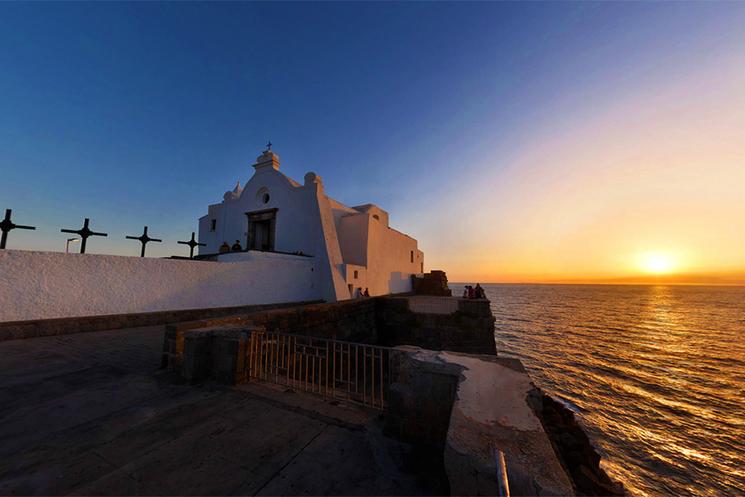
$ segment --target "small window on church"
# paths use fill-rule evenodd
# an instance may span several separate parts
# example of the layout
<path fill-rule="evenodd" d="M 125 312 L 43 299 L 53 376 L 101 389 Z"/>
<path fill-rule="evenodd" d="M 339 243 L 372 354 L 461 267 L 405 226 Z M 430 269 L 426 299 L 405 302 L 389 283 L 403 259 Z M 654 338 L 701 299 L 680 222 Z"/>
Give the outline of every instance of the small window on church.
<path fill-rule="evenodd" d="M 377 214 L 373 214 L 373 216 L 372 217 L 377 220 L 379 220 L 379 216 Z"/>
<path fill-rule="evenodd" d="M 262 200 L 264 204 L 268 204 L 270 200 L 270 196 L 268 193 L 264 193 L 262 197 Z"/>
<path fill-rule="evenodd" d="M 354 279 L 357 279 L 358 277 L 358 272 L 356 269 L 354 272 Z"/>
<path fill-rule="evenodd" d="M 211 221 L 210 230 L 211 231 L 216 231 L 216 219 L 212 219 Z"/>
<path fill-rule="evenodd" d="M 412 251 L 410 251 L 410 262 L 413 263 L 414 261 L 414 252 Z"/>

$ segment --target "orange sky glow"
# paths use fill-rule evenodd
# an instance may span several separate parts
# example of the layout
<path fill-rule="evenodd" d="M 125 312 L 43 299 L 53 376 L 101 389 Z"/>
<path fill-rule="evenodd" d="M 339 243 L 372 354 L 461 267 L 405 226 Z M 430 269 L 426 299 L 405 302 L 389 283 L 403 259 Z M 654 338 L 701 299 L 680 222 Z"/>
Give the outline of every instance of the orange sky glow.
<path fill-rule="evenodd" d="M 534 140 L 515 152 L 506 167 L 497 167 L 486 158 L 455 195 L 455 205 L 427 228 L 421 238 L 430 268 L 445 267 L 451 281 L 525 282 L 745 284 L 745 59 L 740 55 L 715 59 L 695 73 L 658 78 L 645 88 L 636 89 L 550 129 L 540 129 Z M 449 235 L 443 238 L 440 226 L 448 226 Z M 468 206 L 474 201 L 477 209 Z"/>

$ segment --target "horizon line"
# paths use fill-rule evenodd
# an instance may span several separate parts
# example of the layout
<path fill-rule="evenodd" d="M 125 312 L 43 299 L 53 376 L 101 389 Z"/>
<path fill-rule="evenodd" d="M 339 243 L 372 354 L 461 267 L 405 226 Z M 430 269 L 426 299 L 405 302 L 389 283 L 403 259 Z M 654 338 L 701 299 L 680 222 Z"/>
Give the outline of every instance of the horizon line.
<path fill-rule="evenodd" d="M 558 285 L 567 286 L 689 286 L 712 287 L 745 287 L 745 282 L 733 283 L 697 283 L 661 282 L 636 282 L 632 283 L 616 282 L 575 282 L 557 281 L 554 282 L 478 282 L 478 284 L 485 285 L 519 285 L 523 286 L 534 285 L 554 286 Z M 468 281 L 454 281 L 448 281 L 448 285 L 452 284 L 471 283 Z"/>

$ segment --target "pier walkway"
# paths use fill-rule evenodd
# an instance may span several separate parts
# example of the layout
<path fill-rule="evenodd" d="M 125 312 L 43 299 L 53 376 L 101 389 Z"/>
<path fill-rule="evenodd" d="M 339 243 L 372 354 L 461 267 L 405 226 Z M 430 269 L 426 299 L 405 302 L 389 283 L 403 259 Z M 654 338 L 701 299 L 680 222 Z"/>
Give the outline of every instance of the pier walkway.
<path fill-rule="evenodd" d="M 308 495 L 420 495 L 428 493 L 414 474 L 406 473 L 409 446 L 382 435 L 379 414 L 343 405 L 338 405 L 264 385 L 251 384 L 235 389 L 208 383 L 195 386 L 177 382 L 170 374 L 159 369 L 164 327 L 149 327 L 0 342 L 0 495 Z"/>

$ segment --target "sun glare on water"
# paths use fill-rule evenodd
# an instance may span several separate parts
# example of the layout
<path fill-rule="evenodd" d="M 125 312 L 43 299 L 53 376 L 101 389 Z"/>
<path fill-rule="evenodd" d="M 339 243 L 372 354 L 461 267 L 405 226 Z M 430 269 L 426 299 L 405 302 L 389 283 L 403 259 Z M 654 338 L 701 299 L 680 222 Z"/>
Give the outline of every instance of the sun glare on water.
<path fill-rule="evenodd" d="M 653 274 L 667 274 L 673 272 L 677 266 L 675 258 L 669 254 L 661 252 L 650 252 L 641 255 L 639 259 L 639 267 L 645 272 Z"/>

